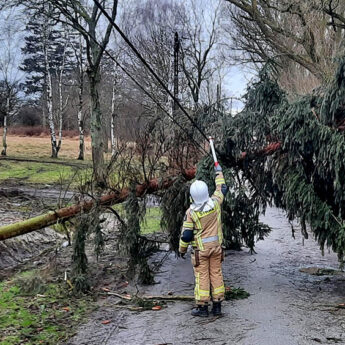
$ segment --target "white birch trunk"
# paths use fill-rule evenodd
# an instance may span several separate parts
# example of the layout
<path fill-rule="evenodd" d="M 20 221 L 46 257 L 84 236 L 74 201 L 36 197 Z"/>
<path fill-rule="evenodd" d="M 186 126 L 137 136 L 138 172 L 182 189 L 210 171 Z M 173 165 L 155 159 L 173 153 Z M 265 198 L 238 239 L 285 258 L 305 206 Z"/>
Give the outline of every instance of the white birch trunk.
<path fill-rule="evenodd" d="M 79 139 L 79 153 L 78 160 L 84 160 L 84 132 L 83 113 L 83 77 L 81 77 L 79 86 L 78 95 L 79 100 L 78 105 L 78 119 Z"/>
<path fill-rule="evenodd" d="M 116 79 L 114 74 L 114 79 L 112 91 L 111 113 L 111 148 L 112 156 L 114 156 L 116 152 L 116 142 L 115 129 L 116 109 Z"/>
<path fill-rule="evenodd" d="M 62 142 L 62 116 L 63 110 L 62 91 L 62 75 L 60 75 L 59 82 L 59 131 L 58 133 L 59 137 L 59 141 L 56 149 L 58 153 L 59 152 Z"/>
<path fill-rule="evenodd" d="M 63 106 L 62 87 L 62 73 L 60 73 L 59 84 L 59 115 L 58 119 L 59 119 L 58 138 L 57 153 L 60 150 L 62 142 L 62 136 L 63 118 Z"/>
<path fill-rule="evenodd" d="M 64 47 L 63 54 L 62 63 L 59 72 L 58 76 L 58 80 L 59 86 L 58 84 L 59 102 L 59 115 L 58 119 L 59 123 L 58 136 L 58 140 L 57 153 L 60 150 L 62 142 L 62 136 L 63 120 L 63 116 L 66 105 L 67 107 L 68 100 L 68 96 L 64 105 L 63 100 L 63 95 L 62 90 L 63 82 L 63 78 L 65 71 L 66 63 L 67 45 L 67 33 L 65 29 L 64 34 L 64 41 L 66 44 Z"/>
<path fill-rule="evenodd" d="M 47 86 L 46 84 L 47 93 L 46 97 L 48 116 L 48 123 L 50 131 L 51 139 L 52 153 L 51 157 L 56 159 L 58 155 L 55 128 L 53 114 L 53 104 L 52 85 L 52 81 L 49 62 L 48 55 L 48 53 L 46 43 L 44 43 L 44 48 L 45 66 L 47 78 Z"/>
<path fill-rule="evenodd" d="M 83 37 L 79 36 L 79 57 L 77 57 L 77 59 L 79 58 L 79 77 L 78 100 L 78 118 L 79 140 L 79 153 L 78 160 L 84 160 L 84 152 L 85 150 L 84 135 L 83 102 L 84 84 L 84 80 L 83 57 L 83 47 L 82 38 Z"/>

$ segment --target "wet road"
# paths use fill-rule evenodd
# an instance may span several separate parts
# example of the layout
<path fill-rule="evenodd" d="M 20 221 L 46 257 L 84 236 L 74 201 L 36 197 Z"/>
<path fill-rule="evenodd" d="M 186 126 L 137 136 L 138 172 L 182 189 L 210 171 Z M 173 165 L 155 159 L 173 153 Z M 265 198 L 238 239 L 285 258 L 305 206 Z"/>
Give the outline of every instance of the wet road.
<path fill-rule="evenodd" d="M 195 319 L 190 316 L 191 303 L 181 302 L 169 303 L 167 307 L 159 311 L 150 311 L 139 313 L 115 309 L 110 306 L 101 308 L 91 318 L 68 344 L 147 345 L 170 344 L 176 345 L 189 344 L 289 345 L 330 344 L 345 344 L 345 310 L 335 307 L 340 303 L 345 303 L 345 275 L 317 276 L 300 272 L 300 268 L 317 267 L 339 269 L 336 254 L 326 252 L 324 257 L 313 239 L 305 240 L 303 246 L 301 234 L 296 230 L 296 239 L 292 238 L 290 225 L 282 212 L 273 208 L 268 210 L 262 220 L 273 228 L 271 235 L 264 241 L 260 241 L 256 246 L 257 254 L 251 255 L 245 250 L 239 252 L 229 251 L 223 268 L 226 284 L 246 289 L 251 295 L 248 299 L 223 303 L 224 317 L 217 319 Z M 172 291 L 176 294 L 193 294 L 193 279 L 192 268 L 189 260 L 177 260 L 172 253 L 155 279 L 161 283 L 148 288 L 147 293 L 156 294 Z M 100 324 L 103 319 L 113 320 L 108 326 Z"/>

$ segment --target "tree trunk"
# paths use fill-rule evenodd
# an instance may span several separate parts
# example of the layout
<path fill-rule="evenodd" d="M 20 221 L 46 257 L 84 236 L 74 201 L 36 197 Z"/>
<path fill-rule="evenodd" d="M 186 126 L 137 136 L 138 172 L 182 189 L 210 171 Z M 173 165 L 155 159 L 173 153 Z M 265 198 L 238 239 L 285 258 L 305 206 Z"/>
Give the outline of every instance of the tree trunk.
<path fill-rule="evenodd" d="M 112 113 L 111 120 L 111 150 L 112 156 L 114 156 L 116 152 L 116 145 L 115 128 L 115 124 L 116 114 L 114 113 Z"/>
<path fill-rule="evenodd" d="M 111 193 L 103 196 L 97 200 L 92 200 L 54 211 L 51 211 L 45 214 L 19 222 L 0 227 L 0 241 L 3 240 L 31 232 L 54 224 L 62 220 L 66 220 L 79 214 L 81 211 L 86 212 L 90 211 L 95 204 L 100 205 L 112 205 L 121 203 L 125 201 L 130 193 L 130 189 L 126 188 L 120 191 Z M 162 182 L 155 179 L 143 184 L 138 184 L 136 187 L 136 194 L 139 198 L 144 195 L 167 189 L 175 182 L 175 178 L 168 178 Z M 196 172 L 195 168 L 184 172 L 184 176 L 188 181 L 194 178 Z"/>
<path fill-rule="evenodd" d="M 114 74 L 114 79 L 112 91 L 111 111 L 111 150 L 112 156 L 114 156 L 116 152 L 116 142 L 115 131 L 116 107 L 116 78 Z"/>
<path fill-rule="evenodd" d="M 47 115 L 46 114 L 46 105 L 44 101 L 46 98 L 46 92 L 44 89 L 43 93 L 42 98 L 43 96 L 42 105 L 42 127 L 45 129 L 47 125 L 46 124 Z"/>
<path fill-rule="evenodd" d="M 85 151 L 84 144 L 84 129 L 83 112 L 82 114 L 83 108 L 83 88 L 82 81 L 81 81 L 79 86 L 78 95 L 79 99 L 78 106 L 78 119 L 79 139 L 79 153 L 78 160 L 84 160 L 84 149 Z"/>
<path fill-rule="evenodd" d="M 84 142 L 84 130 L 83 107 L 83 103 L 84 83 L 84 79 L 83 56 L 83 48 L 82 39 L 80 35 L 79 38 L 79 51 L 77 57 L 78 62 L 79 66 L 79 76 L 78 99 L 78 118 L 79 140 L 79 151 L 78 160 L 84 160 L 85 143 Z"/>
<path fill-rule="evenodd" d="M 102 125 L 102 116 L 100 106 L 99 93 L 98 91 L 100 79 L 100 75 L 99 68 L 89 66 L 88 76 L 89 76 L 90 91 L 91 109 L 91 117 L 90 121 L 91 127 L 92 154 L 93 166 L 93 170 L 96 183 L 100 186 L 104 186 L 106 178 L 104 168 L 104 147 Z"/>
<path fill-rule="evenodd" d="M 62 86 L 62 70 L 59 77 L 59 118 L 58 138 L 57 153 L 58 153 L 61 147 L 62 143 L 62 136 L 63 118 L 63 110 L 64 106 L 63 105 Z"/>
<path fill-rule="evenodd" d="M 58 137 L 57 154 L 61 148 L 62 142 L 62 136 L 63 120 L 64 110 L 67 105 L 68 100 L 68 96 L 66 99 L 66 103 L 64 106 L 63 97 L 62 87 L 63 85 L 63 77 L 65 73 L 66 61 L 67 48 L 65 44 L 63 51 L 62 63 L 59 69 L 59 73 L 57 74 L 58 78 L 58 83 L 59 105 L 59 112 L 58 116 L 59 122 Z M 68 32 L 64 31 L 64 40 L 67 44 L 68 39 L 67 38 L 67 33 Z"/>
<path fill-rule="evenodd" d="M 50 131 L 51 139 L 52 153 L 51 157 L 53 158 L 57 158 L 58 156 L 57 144 L 56 137 L 54 121 L 53 114 L 53 106 L 52 85 L 52 81 L 50 68 L 49 64 L 48 55 L 46 44 L 44 44 L 45 65 L 47 82 L 46 89 L 47 93 L 46 98 L 48 114 L 48 122 Z"/>
<path fill-rule="evenodd" d="M 10 108 L 10 97 L 8 96 L 6 103 L 6 114 L 5 112 L 4 116 L 3 137 L 3 149 L 1 153 L 2 156 L 6 156 L 7 154 L 7 120 Z"/>

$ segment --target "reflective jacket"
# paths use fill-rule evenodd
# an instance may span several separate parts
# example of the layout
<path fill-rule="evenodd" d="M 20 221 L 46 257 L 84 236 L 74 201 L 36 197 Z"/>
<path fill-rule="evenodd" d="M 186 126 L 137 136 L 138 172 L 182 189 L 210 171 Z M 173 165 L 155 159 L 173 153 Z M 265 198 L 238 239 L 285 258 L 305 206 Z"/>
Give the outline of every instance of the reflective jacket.
<path fill-rule="evenodd" d="M 221 205 L 224 199 L 224 197 L 227 191 L 227 187 L 225 183 L 224 177 L 222 172 L 217 172 L 215 181 L 216 185 L 216 189 L 211 198 L 214 203 L 214 208 L 205 212 L 201 211 L 196 211 L 189 208 L 186 212 L 185 218 L 183 224 L 179 246 L 179 252 L 184 253 L 186 252 L 190 243 L 195 249 L 204 250 L 221 245 L 223 241 L 223 235 L 221 223 Z"/>

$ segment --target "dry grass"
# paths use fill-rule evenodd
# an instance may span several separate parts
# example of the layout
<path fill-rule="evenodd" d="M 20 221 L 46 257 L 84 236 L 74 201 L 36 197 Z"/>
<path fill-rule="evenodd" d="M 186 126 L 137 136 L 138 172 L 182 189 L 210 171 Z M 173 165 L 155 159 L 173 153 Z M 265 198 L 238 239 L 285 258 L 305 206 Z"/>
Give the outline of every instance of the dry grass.
<path fill-rule="evenodd" d="M 7 145 L 8 143 L 7 153 L 9 157 L 14 156 L 18 157 L 33 158 L 49 158 L 51 155 L 51 148 L 50 137 L 46 136 L 38 137 L 17 136 L 9 135 L 7 138 Z M 61 148 L 59 154 L 59 158 L 64 159 L 72 160 L 78 158 L 79 148 L 79 140 L 78 136 L 73 138 L 67 138 L 63 139 Z M 90 137 L 85 137 L 85 160 L 91 160 L 91 141 Z"/>

